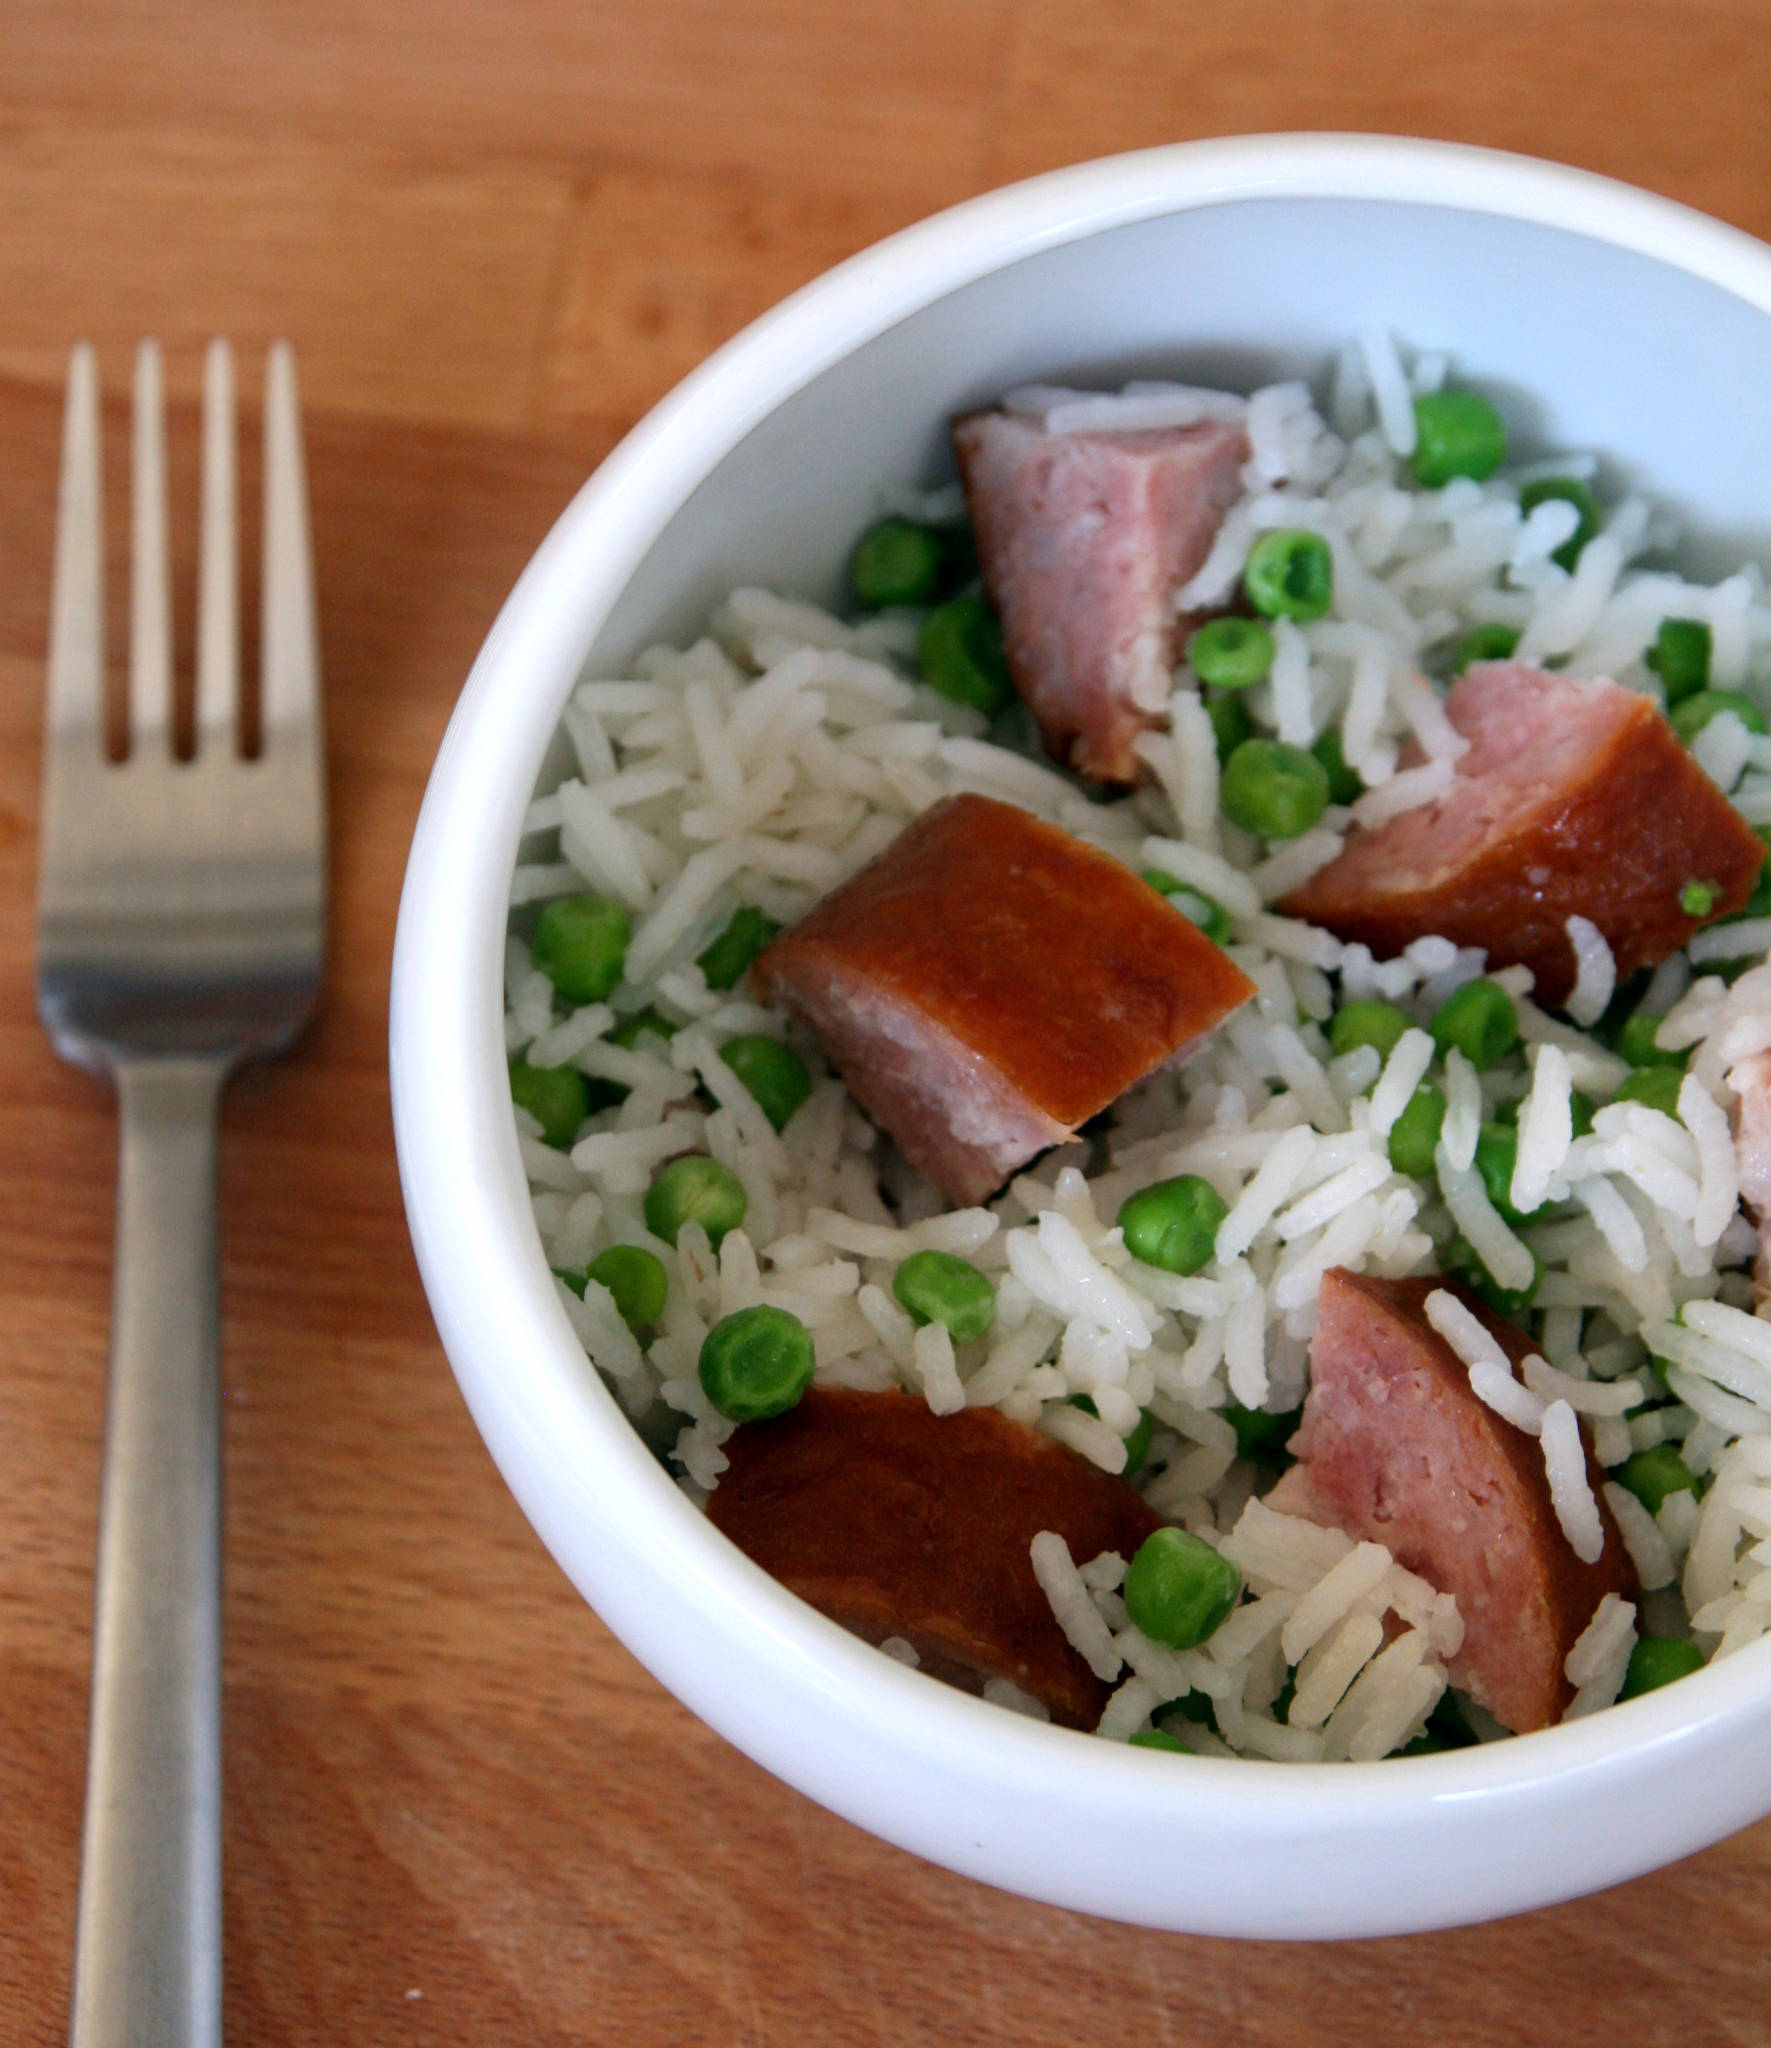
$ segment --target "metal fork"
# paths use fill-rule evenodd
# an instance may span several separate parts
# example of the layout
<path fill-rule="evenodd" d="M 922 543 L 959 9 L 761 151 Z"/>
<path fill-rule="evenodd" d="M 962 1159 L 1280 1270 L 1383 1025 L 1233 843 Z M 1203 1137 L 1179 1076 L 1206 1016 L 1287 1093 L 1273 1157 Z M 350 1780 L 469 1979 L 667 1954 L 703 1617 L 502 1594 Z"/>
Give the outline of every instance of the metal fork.
<path fill-rule="evenodd" d="M 240 753 L 235 434 L 231 353 L 216 341 L 205 365 L 194 758 L 175 758 L 162 381 L 158 349 L 143 343 L 135 372 L 129 748 L 124 762 L 107 760 L 99 402 L 93 353 L 74 350 L 67 394 L 49 657 L 38 936 L 38 1009 L 59 1053 L 114 1078 L 121 1122 L 111 1351 L 97 1563 L 91 1717 L 71 2028 L 75 2048 L 211 2048 L 221 2040 L 221 1748 L 219 1355 L 215 1170 L 219 1095 L 237 1061 L 286 1046 L 311 1012 L 321 977 L 325 896 L 323 761 L 311 555 L 293 356 L 285 343 L 272 348 L 266 369 L 260 753 Z"/>

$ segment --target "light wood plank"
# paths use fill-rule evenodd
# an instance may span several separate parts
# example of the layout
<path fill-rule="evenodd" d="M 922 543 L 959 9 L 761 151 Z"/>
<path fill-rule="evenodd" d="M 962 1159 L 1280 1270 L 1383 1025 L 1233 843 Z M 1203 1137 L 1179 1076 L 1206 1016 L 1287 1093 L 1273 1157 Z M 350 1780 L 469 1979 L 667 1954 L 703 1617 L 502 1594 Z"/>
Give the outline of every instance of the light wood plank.
<path fill-rule="evenodd" d="M 897 199 L 834 193 L 773 176 L 616 168 L 591 174 L 578 197 L 556 315 L 546 350 L 537 405 L 542 414 L 638 416 L 736 331 L 823 270 L 918 218 L 922 208 Z"/>
<path fill-rule="evenodd" d="M 316 136 L 355 143 L 366 131 L 425 160 L 524 160 L 587 166 L 615 157 L 679 168 L 771 170 L 826 190 L 945 193 L 973 178 L 1011 0 L 844 0 L 839 8 L 808 0 L 597 0 L 485 5 L 481 0 L 313 0 L 308 6 L 200 4 L 200 0 L 115 0 L 74 10 L 62 0 L 8 0 L 0 103 L 22 110 L 50 106 L 120 120 Z"/>
<path fill-rule="evenodd" d="M 1022 0 L 986 169 L 993 184 L 1098 154 L 1210 135 L 1308 129 L 1388 132 L 1483 144 L 1553 158 L 1644 185 L 1763 234 L 1771 229 L 1771 142 L 1759 112 L 1771 87 L 1771 54 L 1762 11 L 1748 0 L 1477 0 L 1451 9 L 1408 0 L 1295 0 L 1279 11 L 1256 0 L 1232 0 L 1187 14 L 1183 27 L 1165 0 L 1108 0 L 1083 8 L 1064 0 Z"/>
<path fill-rule="evenodd" d="M 522 422 L 568 214 L 569 186 L 561 176 L 495 165 L 456 169 L 293 140 L 260 141 L 196 131 L 22 118 L 11 121 L 0 157 L 0 305 L 0 373 L 59 382 L 70 337 L 83 335 L 99 344 L 110 390 L 125 390 L 124 367 L 139 336 L 157 333 L 169 349 L 169 389 L 186 397 L 196 392 L 202 344 L 225 333 L 254 354 L 279 334 L 297 345 L 305 401 L 314 408 L 484 426 Z"/>

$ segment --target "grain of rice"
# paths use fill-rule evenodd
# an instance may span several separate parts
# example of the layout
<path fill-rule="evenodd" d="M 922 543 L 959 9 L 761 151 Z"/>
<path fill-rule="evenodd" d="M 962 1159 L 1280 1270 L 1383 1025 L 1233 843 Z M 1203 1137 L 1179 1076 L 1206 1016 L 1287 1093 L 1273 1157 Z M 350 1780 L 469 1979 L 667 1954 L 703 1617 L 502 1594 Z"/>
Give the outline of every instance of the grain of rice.
<path fill-rule="evenodd" d="M 1045 1531 L 1032 1538 L 1030 1555 L 1033 1571 L 1069 1643 L 1103 1682 L 1112 1682 L 1118 1675 L 1124 1662 L 1075 1565 L 1065 1539 L 1057 1532 Z"/>
<path fill-rule="evenodd" d="M 1541 1431 L 1546 1473 L 1554 1511 L 1571 1548 L 1584 1563 L 1596 1563 L 1605 1547 L 1603 1527 L 1587 1475 L 1585 1450 L 1575 1413 L 1565 1399 L 1552 1400 L 1544 1410 Z"/>
<path fill-rule="evenodd" d="M 1124 1742 L 1134 1733 L 1148 1725 L 1152 1709 L 1161 1703 L 1162 1695 L 1159 1689 L 1144 1678 L 1135 1675 L 1128 1679 L 1111 1695 L 1097 1725 L 1096 1734 L 1109 1740 Z"/>
<path fill-rule="evenodd" d="M 1315 1149 L 1315 1135 L 1304 1127 L 1287 1131 L 1274 1145 L 1220 1225 L 1215 1240 L 1215 1255 L 1222 1266 L 1240 1258 L 1270 1221 L 1298 1183 Z"/>
<path fill-rule="evenodd" d="M 1300 1599 L 1281 1629 L 1280 1644 L 1287 1663 L 1296 1664 L 1359 1602 L 1385 1579 L 1392 1564 L 1391 1553 L 1381 1544 L 1361 1541 Z"/>
<path fill-rule="evenodd" d="M 1424 1030 L 1411 1026 L 1398 1040 L 1386 1062 L 1383 1073 L 1371 1095 L 1368 1126 L 1375 1141 L 1384 1141 L 1426 1074 L 1435 1054 L 1434 1041 Z"/>
<path fill-rule="evenodd" d="M 1480 1078 L 1474 1066 L 1458 1048 L 1454 1047 L 1447 1052 L 1445 1063 L 1445 1092 L 1447 1105 L 1440 1140 L 1454 1169 L 1460 1172 L 1466 1170 L 1474 1160 L 1483 1114 L 1483 1098 Z"/>
<path fill-rule="evenodd" d="M 1380 327 L 1370 326 L 1360 329 L 1357 339 L 1382 434 L 1392 453 L 1404 459 L 1414 453 L 1416 434 L 1412 395 L 1392 336 Z"/>
<path fill-rule="evenodd" d="M 1531 1088 L 1521 1109 L 1517 1125 L 1517 1153 L 1509 1193 L 1510 1204 L 1522 1214 L 1529 1214 L 1547 1199 L 1553 1179 L 1562 1172 L 1572 1140 L 1572 1075 L 1566 1053 L 1558 1046 L 1547 1044 L 1535 1048 Z"/>
<path fill-rule="evenodd" d="M 1627 1378 L 1606 1382 L 1577 1377 L 1552 1365 L 1534 1353 L 1523 1360 L 1519 1374 L 1525 1386 L 1545 1403 L 1563 1401 L 1578 1414 L 1590 1417 L 1621 1417 L 1642 1403 L 1646 1392 L 1639 1379 Z"/>
<path fill-rule="evenodd" d="M 1138 854 L 1140 864 L 1173 876 L 1175 880 L 1214 899 L 1234 918 L 1254 917 L 1263 909 L 1260 893 L 1248 875 L 1228 863 L 1221 855 L 1182 841 L 1154 836 L 1144 839 Z"/>
<path fill-rule="evenodd" d="M 1437 1289 L 1428 1294 L 1424 1303 L 1424 1313 L 1431 1327 L 1443 1338 L 1466 1368 L 1486 1363 L 1511 1374 L 1511 1363 L 1505 1350 L 1480 1318 L 1461 1300 L 1446 1289 Z"/>
<path fill-rule="evenodd" d="M 1438 759 L 1395 774 L 1380 786 L 1366 790 L 1352 805 L 1352 814 L 1358 825 L 1373 830 L 1406 812 L 1434 803 L 1448 794 L 1455 778 L 1455 770 L 1450 760 Z"/>
<path fill-rule="evenodd" d="M 965 1392 L 957 1372 L 951 1335 L 944 1323 L 935 1321 L 917 1328 L 912 1343 L 913 1364 L 929 1409 L 936 1415 L 955 1414 L 967 1406 Z M 1124 1463 L 1122 1450 L 1120 1466 Z"/>
<path fill-rule="evenodd" d="M 1648 1261 L 1648 1246 L 1641 1225 L 1616 1187 L 1600 1174 L 1574 1181 L 1571 1188 L 1572 1198 L 1585 1209 L 1613 1255 L 1630 1272 L 1645 1272 Z"/>
<path fill-rule="evenodd" d="M 1302 1659 L 1296 1674 L 1296 1687 L 1287 1718 L 1292 1726 L 1317 1729 L 1327 1720 L 1365 1664 L 1382 1646 L 1385 1626 L 1378 1616 L 1368 1612 L 1351 1612 Z"/>
<path fill-rule="evenodd" d="M 1615 1480 L 1603 1485 L 1602 1494 L 1612 1513 L 1644 1592 L 1651 1592 L 1672 1584 L 1676 1574 L 1672 1550 L 1663 1532 L 1639 1497 Z"/>
<path fill-rule="evenodd" d="M 1468 1367 L 1471 1390 L 1489 1407 L 1523 1433 L 1535 1436 L 1541 1435 L 1546 1410 L 1543 1401 L 1516 1380 L 1510 1370 L 1483 1360 Z"/>
<path fill-rule="evenodd" d="M 1577 1689 L 1575 1698 L 1564 1715 L 1565 1720 L 1578 1719 L 1614 1701 L 1625 1677 L 1630 1653 L 1637 1638 L 1635 1606 L 1613 1593 L 1606 1594 L 1565 1658 L 1564 1675 Z"/>
<path fill-rule="evenodd" d="M 1589 1030 L 1599 1022 L 1609 1005 L 1616 988 L 1616 965 L 1610 947 L 1597 925 L 1583 916 L 1571 915 L 1564 924 L 1575 954 L 1576 978 L 1564 1008 L 1576 1024 Z"/>
<path fill-rule="evenodd" d="M 1523 1290 L 1532 1285 L 1536 1269 L 1531 1253 L 1495 1210 L 1473 1165 L 1460 1171 L 1453 1167 L 1442 1143 L 1436 1150 L 1435 1167 L 1441 1193 L 1454 1222 L 1496 1284 L 1510 1290 Z"/>

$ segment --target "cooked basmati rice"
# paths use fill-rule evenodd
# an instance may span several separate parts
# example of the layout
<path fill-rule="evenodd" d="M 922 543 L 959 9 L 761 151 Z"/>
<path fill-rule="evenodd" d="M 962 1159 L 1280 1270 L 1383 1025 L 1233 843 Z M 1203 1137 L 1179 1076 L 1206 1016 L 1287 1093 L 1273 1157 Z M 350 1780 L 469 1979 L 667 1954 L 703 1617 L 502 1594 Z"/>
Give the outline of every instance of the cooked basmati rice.
<path fill-rule="evenodd" d="M 1577 1418 L 1605 1469 L 1654 1444 L 1675 1446 L 1704 1491 L 1672 1493 L 1654 1516 L 1616 1479 L 1603 1489 L 1663 1633 L 1682 1624 L 1718 1656 L 1771 1631 L 1771 1324 L 1752 1314 L 1729 1079 L 1771 1039 L 1771 918 L 1712 926 L 1659 967 L 1643 1001 L 1665 1053 L 1690 1054 L 1675 1117 L 1614 1098 L 1630 1068 L 1590 1031 L 1616 994 L 1616 960 L 1594 924 L 1569 920 L 1578 973 L 1566 1023 L 1533 1005 L 1523 968 L 1493 976 L 1516 1000 L 1523 1047 L 1487 1070 L 1438 1053 L 1425 1025 L 1484 958 L 1435 935 L 1388 961 L 1268 908 L 1342 849 L 1348 811 L 1267 848 L 1221 819 L 1216 738 L 1188 671 L 1139 750 L 1154 779 L 1128 800 L 1100 804 L 915 679 L 915 614 L 848 623 L 803 600 L 740 588 L 692 647 L 648 650 L 625 677 L 580 683 L 562 721 L 577 769 L 530 805 L 513 888 L 504 1031 L 510 1055 L 628 1092 L 559 1149 L 519 1110 L 519 1143 L 549 1264 L 577 1275 L 609 1244 L 644 1245 L 671 1282 L 662 1322 L 642 1345 L 597 1284 L 559 1288 L 562 1313 L 695 1499 L 717 1488 L 733 1425 L 710 1407 L 694 1367 L 711 1322 L 755 1300 L 789 1308 L 812 1333 L 819 1384 L 914 1391 L 938 1414 L 991 1405 L 1117 1472 L 1141 1414 L 1156 1431 L 1139 1484 L 1156 1511 L 1218 1546 L 1246 1577 L 1244 1601 L 1201 1649 L 1168 1651 L 1128 1624 L 1120 1557 L 1079 1561 L 1052 1531 L 1034 1542 L 1032 1565 L 1065 1634 L 1113 1693 L 1100 1732 L 1129 1738 L 1153 1715 L 1192 1752 L 1304 1760 L 1382 1756 L 1412 1740 L 1443 1691 L 1464 1630 L 1455 1605 L 1373 1545 L 1266 1508 L 1226 1410 L 1290 1411 L 1303 1396 L 1318 1286 L 1333 1266 L 1395 1278 L 1433 1271 L 1459 1236 L 1503 1289 L 1537 1288 L 1522 1375 L 1454 1294 L 1436 1290 L 1426 1310 L 1491 1408 L 1540 1441 L 1553 1503 L 1576 1554 L 1596 1557 L 1602 1532 Z M 1135 867 L 1158 869 L 1229 917 L 1227 949 L 1260 993 L 1223 1031 L 1122 1098 L 1094 1143 L 1066 1148 L 985 1208 L 949 1212 L 879 1139 L 800 1033 L 738 992 L 710 989 L 696 959 L 741 903 L 790 922 L 935 802 L 968 788 L 1022 805 Z M 1412 486 L 1413 400 L 1448 371 L 1373 328 L 1340 353 L 1330 427 L 1295 383 L 1240 398 L 1148 381 L 1111 394 L 1029 386 L 1008 401 L 1061 433 L 1244 419 L 1251 445 L 1243 492 L 1180 604 L 1224 604 L 1255 534 L 1296 525 L 1323 534 L 1335 559 L 1336 614 L 1277 628 L 1273 674 L 1244 698 L 1257 730 L 1306 748 L 1331 731 L 1366 784 L 1351 818 L 1369 824 L 1445 795 L 1466 745 L 1422 675 L 1469 626 L 1499 621 L 1521 631 L 1520 656 L 1658 691 L 1643 659 L 1664 617 L 1704 618 L 1713 632 L 1712 680 L 1771 705 L 1771 610 L 1756 569 L 1707 590 L 1637 561 L 1665 535 L 1638 500 L 1620 504 L 1569 575 L 1554 560 L 1577 516 L 1558 499 L 1520 516 L 1522 470 L 1429 492 Z M 561 1007 L 524 941 L 536 903 L 589 887 L 616 897 L 634 919 L 623 982 L 606 1004 Z M 1203 1174 L 1227 1205 L 1210 1261 L 1185 1278 L 1140 1265 L 1111 1221 L 1129 1192 L 1176 1173 Z M 697 1224 L 668 1246 L 645 1229 L 642 1195 L 660 1161 L 706 1150 L 739 1175 L 750 1209 L 715 1257 Z M 947 1249 L 975 1262 L 997 1288 L 996 1324 L 972 1344 L 911 1320 L 890 1291 L 894 1267 L 914 1249 Z M 719 1052 L 730 1035 L 786 1032 L 813 1073 L 813 1096 L 777 1135 Z M 1724 716 L 1702 733 L 1696 756 L 1752 821 L 1771 822 L 1771 746 Z M 1635 1633 L 1634 1610 L 1616 1601 L 1599 1611 L 1567 1662 L 1582 1714 L 1614 1699 Z M 1390 1164 L 1389 1135 L 1436 1062 L 1448 1104 L 1434 1173 L 1412 1180 Z M 1331 1053 L 1324 1028 L 1336 1004 L 1370 996 L 1401 1006 L 1410 1024 L 1391 1052 Z M 1516 1115 L 1517 1155 L 1503 1217 L 1474 1163 L 1483 1126 Z M 668 1044 L 614 1036 L 647 1007 L 676 1029 Z M 984 1696 L 1043 1719 L 1045 1707 L 1002 1678 Z M 1210 1699 L 1210 1725 L 1163 1709 L 1190 1694 Z M 1600 1104 L 1590 1135 L 1574 1136 L 1575 1090 Z M 1673 1401 L 1652 1406 L 1651 1359 L 1662 1359 Z M 1562 455 L 1541 474 L 1592 475 L 1589 458 Z"/>

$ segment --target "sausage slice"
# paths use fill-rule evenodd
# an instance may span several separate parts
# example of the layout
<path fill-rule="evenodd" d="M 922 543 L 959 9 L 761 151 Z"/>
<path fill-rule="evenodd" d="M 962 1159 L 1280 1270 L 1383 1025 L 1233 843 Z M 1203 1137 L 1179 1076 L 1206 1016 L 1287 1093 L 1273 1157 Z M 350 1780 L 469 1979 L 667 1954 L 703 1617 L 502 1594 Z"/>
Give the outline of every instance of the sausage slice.
<path fill-rule="evenodd" d="M 1472 742 L 1445 796 L 1370 830 L 1355 829 L 1341 855 L 1283 900 L 1281 909 L 1389 957 L 1428 933 L 1487 949 L 1490 966 L 1524 963 L 1534 971 L 1536 999 L 1554 1008 L 1565 1001 L 1576 976 L 1565 920 L 1574 913 L 1590 919 L 1606 937 L 1621 975 L 1659 962 L 1708 920 L 1740 909 L 1750 894 L 1766 848 L 1680 743 L 1665 717 L 1649 700 L 1610 681 L 1565 678 L 1519 662 L 1474 664 L 1455 684 L 1444 707 L 1454 727 Z M 1712 891 L 1706 917 L 1682 907 L 1680 894 L 1695 881 Z"/>
<path fill-rule="evenodd" d="M 1032 419 L 985 410 L 960 419 L 952 429 L 988 592 L 1002 619 L 1009 670 L 1053 758 L 1098 781 L 1129 786 L 1144 777 L 1133 743 L 1166 709 L 1180 647 L 1174 593 L 1202 566 L 1226 510 L 1238 495 L 1248 445 L 1240 427 L 1218 423 L 1124 434 L 1052 433 Z"/>
<path fill-rule="evenodd" d="M 1056 1722 L 1092 1730 L 1110 1692 L 1068 1642 L 1035 1578 L 1030 1559 L 1031 1540 L 1046 1529 L 1063 1535 L 1078 1562 L 1112 1549 L 1129 1558 L 1161 1521 L 1129 1484 L 1093 1466 L 1067 1447 L 990 1409 L 970 1409 L 942 1418 L 909 1394 L 813 1388 L 789 1415 L 740 1428 L 725 1446 L 730 1463 L 709 1501 L 708 1516 L 748 1557 L 820 1611 L 872 1644 L 898 1636 L 915 1646 L 923 1669 L 976 1693 L 990 1677 L 1007 1678 L 1045 1703 Z"/>
<path fill-rule="evenodd" d="M 1401 1563 L 1455 1598 L 1466 1629 L 1462 1649 L 1449 1668 L 1452 1679 L 1514 1733 L 1542 1728 L 1558 1719 L 1572 1697 L 1563 1662 L 1606 1592 L 1639 1599 L 1635 1571 L 1600 1489 L 1603 1476 L 1588 1449 L 1588 1471 L 1604 1529 L 1604 1550 L 1592 1566 L 1577 1558 L 1556 1520 L 1539 1442 L 1503 1420 L 1472 1392 L 1466 1367 L 1426 1318 L 1424 1302 L 1437 1289 L 1453 1292 L 1482 1320 L 1516 1365 L 1533 1350 L 1523 1334 L 1442 1275 L 1390 1282 L 1335 1269 L 1324 1276 L 1311 1352 L 1311 1389 L 1293 1446 L 1300 1460 L 1269 1497 L 1270 1504 L 1387 1545 Z"/>
<path fill-rule="evenodd" d="M 1009 804 L 964 794 L 933 806 L 874 860 L 763 951 L 754 971 L 759 992 L 812 1024 L 856 1099 L 893 1137 L 907 1158 L 958 1205 L 980 1201 L 1032 1156 L 1067 1137 L 1155 1067 L 1202 1036 L 1254 991 L 1247 977 L 1184 916 L 1122 863 Z"/>

